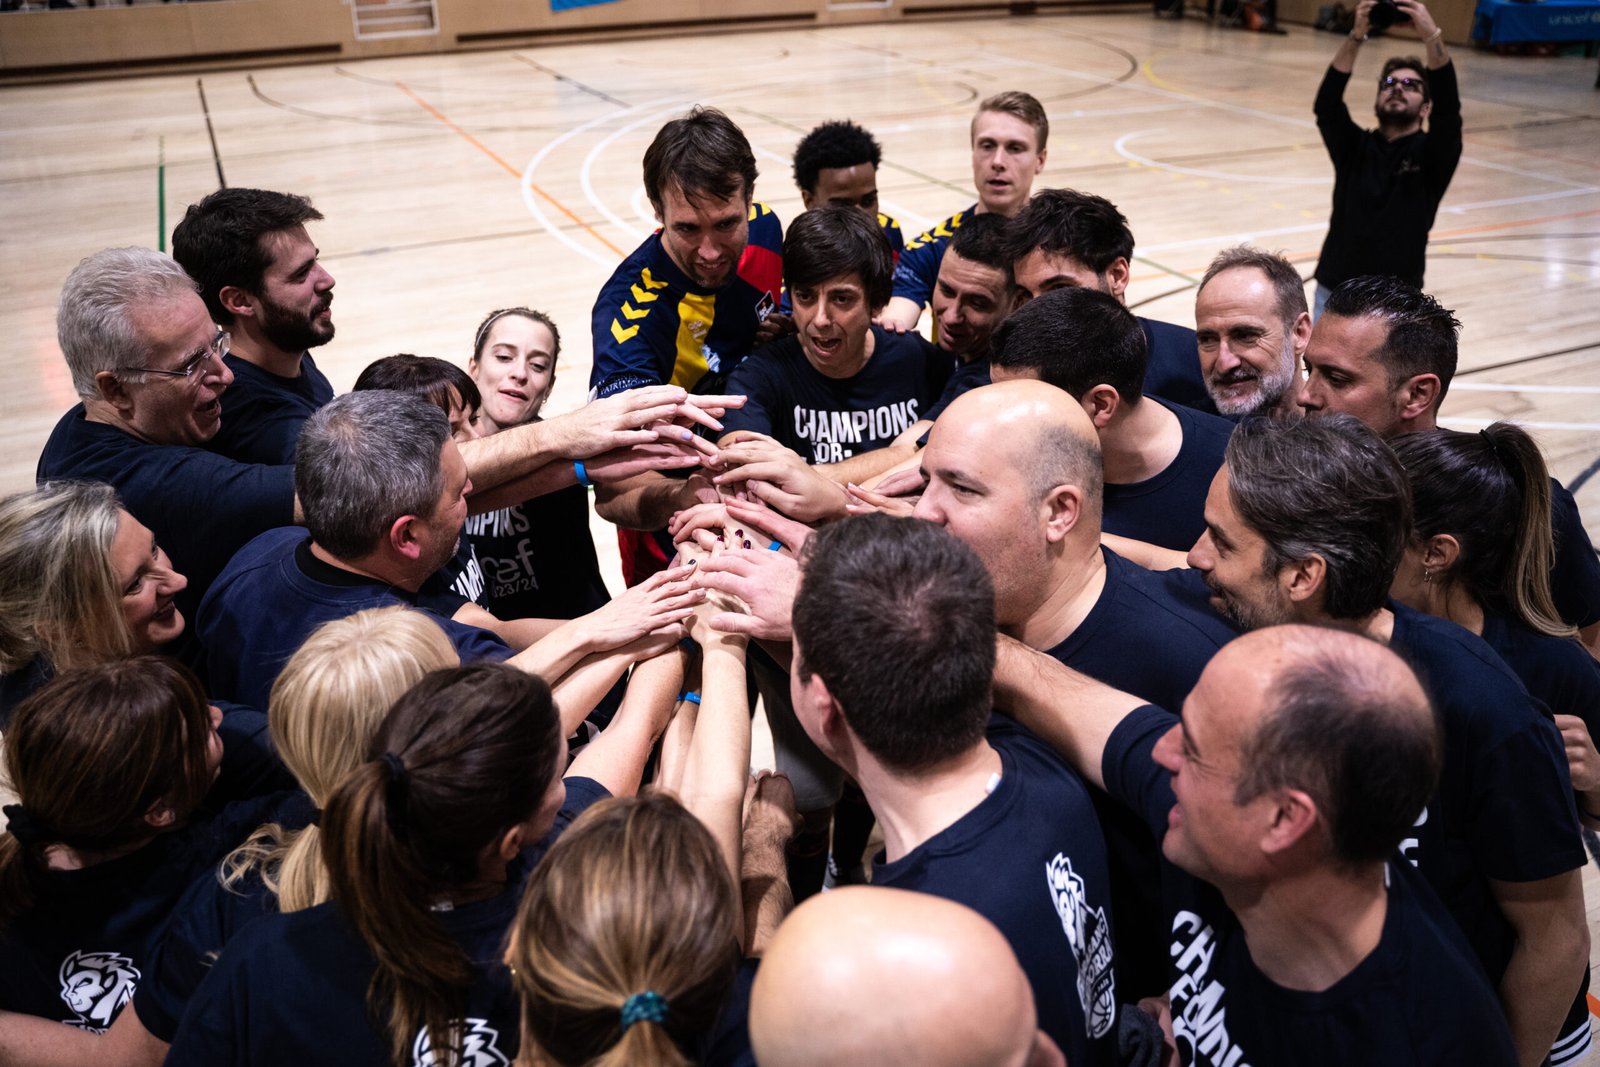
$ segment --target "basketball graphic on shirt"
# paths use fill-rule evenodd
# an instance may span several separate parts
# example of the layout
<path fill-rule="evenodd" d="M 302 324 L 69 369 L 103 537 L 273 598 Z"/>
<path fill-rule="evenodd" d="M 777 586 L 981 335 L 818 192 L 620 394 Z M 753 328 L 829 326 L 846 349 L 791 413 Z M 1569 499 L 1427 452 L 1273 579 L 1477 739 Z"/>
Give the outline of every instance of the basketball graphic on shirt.
<path fill-rule="evenodd" d="M 1098 1038 L 1109 1032 L 1115 1019 L 1115 997 L 1110 934 L 1103 906 L 1090 910 L 1083 879 L 1074 871 L 1070 859 L 1059 852 L 1047 866 L 1047 883 L 1067 937 L 1077 961 L 1077 984 L 1089 1036 Z"/>
<path fill-rule="evenodd" d="M 508 1067 L 512 1063 L 498 1048 L 499 1032 L 484 1019 L 468 1018 L 462 1021 L 461 1044 L 455 1056 L 450 1056 L 443 1049 L 436 1053 L 429 1031 L 425 1026 L 419 1031 L 412 1048 L 412 1067 Z"/>
<path fill-rule="evenodd" d="M 80 1018 L 67 1020 L 67 1024 L 102 1034 L 111 1024 L 121 1007 L 130 1000 L 141 975 L 129 957 L 110 951 L 90 952 L 79 950 L 71 953 L 63 961 L 58 974 L 62 999 Z"/>

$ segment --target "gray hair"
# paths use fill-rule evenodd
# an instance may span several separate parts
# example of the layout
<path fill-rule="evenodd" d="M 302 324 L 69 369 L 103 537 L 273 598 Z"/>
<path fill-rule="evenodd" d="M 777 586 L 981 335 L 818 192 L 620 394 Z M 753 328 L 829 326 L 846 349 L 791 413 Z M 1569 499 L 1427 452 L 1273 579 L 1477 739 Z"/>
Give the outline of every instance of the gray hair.
<path fill-rule="evenodd" d="M 1260 271 L 1273 286 L 1276 297 L 1276 311 L 1287 333 L 1300 315 L 1309 311 L 1305 294 L 1305 282 L 1295 267 L 1280 253 L 1269 252 L 1249 245 L 1239 245 L 1222 250 L 1210 263 L 1199 286 L 1200 291 L 1223 271 L 1235 269 L 1254 269 Z"/>
<path fill-rule="evenodd" d="M 357 391 L 337 398 L 316 412 L 303 427 L 296 449 L 295 485 L 307 526 L 317 544 L 341 559 L 359 558 L 372 551 L 396 520 L 407 515 L 431 517 L 443 492 L 442 451 L 451 434 L 446 414 L 420 397 L 388 390 Z"/>
<path fill-rule="evenodd" d="M 150 342 L 134 327 L 133 309 L 170 302 L 184 292 L 198 293 L 198 285 L 175 260 L 165 254 L 138 247 L 104 249 L 82 260 L 63 284 L 57 311 L 57 336 L 78 394 L 87 401 L 99 398 L 96 376 L 102 372 L 146 364 L 154 354 Z M 137 384 L 145 375 L 123 371 L 123 379 Z"/>

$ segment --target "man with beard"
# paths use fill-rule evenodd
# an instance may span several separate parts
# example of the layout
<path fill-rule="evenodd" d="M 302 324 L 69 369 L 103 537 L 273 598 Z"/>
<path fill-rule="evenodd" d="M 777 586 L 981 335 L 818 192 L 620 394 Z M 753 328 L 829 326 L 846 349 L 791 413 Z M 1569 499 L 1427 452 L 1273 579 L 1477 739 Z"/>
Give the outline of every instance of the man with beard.
<path fill-rule="evenodd" d="M 231 351 L 225 360 L 235 379 L 224 394 L 221 427 L 206 447 L 243 463 L 292 464 L 296 438 L 305 419 L 333 398 L 334 391 L 308 351 L 333 339 L 335 330 L 330 311 L 335 280 L 318 261 L 319 253 L 304 224 L 324 218 L 306 197 L 258 189 L 224 188 L 191 205 L 173 233 L 173 256 L 197 282 L 211 318 L 231 335 Z"/>
<path fill-rule="evenodd" d="M 1233 418 L 1260 415 L 1276 417 L 1296 414 L 1299 380 L 1297 371 L 1313 330 L 1301 278 L 1291 263 L 1280 255 L 1243 245 L 1221 251 L 1208 267 L 1197 293 L 1195 315 L 1201 368 L 1208 390 L 1220 413 Z"/>
<path fill-rule="evenodd" d="M 591 397 L 605 398 L 663 382 L 695 393 L 712 393 L 755 346 L 777 332 L 772 320 L 782 288 L 782 227 L 772 209 L 752 199 L 758 172 L 753 151 L 743 132 L 721 110 L 698 106 L 660 128 L 643 159 L 643 187 L 661 226 L 618 266 L 600 291 L 592 312 L 593 365 L 590 376 Z M 669 539 L 657 535 L 674 513 L 697 503 L 698 480 L 673 479 L 653 471 L 597 488 L 594 510 L 617 527 L 624 579 L 632 585 L 664 566 L 673 549 Z"/>
<path fill-rule="evenodd" d="M 1248 631 L 1289 621 L 1348 630 L 1386 644 L 1414 668 L 1437 709 L 1445 743 L 1440 783 L 1399 851 L 1427 878 L 1459 926 L 1500 996 L 1522 1064 L 1538 1065 L 1550 1051 L 1584 976 L 1589 948 L 1581 881 L 1584 854 L 1560 735 L 1545 712 L 1486 643 L 1462 627 L 1410 609 L 1388 597 L 1410 528 L 1410 493 L 1405 471 L 1379 436 L 1352 416 L 1333 414 L 1294 421 L 1250 419 L 1236 428 L 1205 505 L 1207 532 L 1189 553 L 1191 587 L 1209 591 L 1212 606 Z"/>
<path fill-rule="evenodd" d="M 1426 47 L 1426 63 L 1415 57 L 1390 57 L 1381 70 L 1375 107 L 1378 129 L 1361 130 L 1352 119 L 1342 98 L 1361 44 L 1366 42 L 1377 0 L 1364 0 L 1356 7 L 1354 27 L 1337 52 L 1321 84 L 1314 105 L 1317 124 L 1335 168 L 1332 214 L 1316 271 L 1318 316 L 1329 292 L 1347 279 L 1368 274 L 1391 274 L 1420 289 L 1423 284 L 1426 244 L 1435 214 L 1462 154 L 1462 128 L 1457 78 L 1440 30 L 1420 0 L 1392 0 L 1403 18 L 1409 18 Z"/>

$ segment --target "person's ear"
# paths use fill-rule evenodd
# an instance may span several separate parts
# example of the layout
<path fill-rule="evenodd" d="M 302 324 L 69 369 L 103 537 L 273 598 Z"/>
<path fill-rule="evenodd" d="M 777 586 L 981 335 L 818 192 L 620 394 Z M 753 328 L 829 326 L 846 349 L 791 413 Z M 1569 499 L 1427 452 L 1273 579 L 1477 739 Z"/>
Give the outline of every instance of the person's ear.
<path fill-rule="evenodd" d="M 1419 111 L 1419 119 L 1425 120 L 1431 115 L 1432 101 L 1424 102 Z"/>
<path fill-rule="evenodd" d="M 1428 539 L 1423 547 L 1422 562 L 1426 571 L 1443 573 L 1449 571 L 1460 557 L 1460 544 L 1452 534 L 1440 533 Z"/>
<path fill-rule="evenodd" d="M 101 400 L 111 406 L 125 417 L 130 414 L 134 406 L 132 397 L 127 388 L 127 384 L 117 377 L 114 371 L 99 371 L 95 377 L 95 383 Z"/>
<path fill-rule="evenodd" d="M 1063 541 L 1071 530 L 1075 528 L 1084 511 L 1084 493 L 1080 487 L 1065 483 L 1050 490 L 1041 505 L 1046 541 L 1053 544 Z"/>
<path fill-rule="evenodd" d="M 1398 399 L 1399 405 L 1399 417 L 1403 420 L 1413 420 L 1423 417 L 1439 403 L 1441 384 L 1439 377 L 1431 372 L 1413 376 L 1400 386 Z"/>
<path fill-rule="evenodd" d="M 178 820 L 177 813 L 168 801 L 162 799 L 153 803 L 144 815 L 144 821 L 152 828 L 158 831 L 165 831 L 175 826 Z"/>
<path fill-rule="evenodd" d="M 1319 555 L 1314 554 L 1301 559 L 1288 562 L 1279 571 L 1278 580 L 1280 588 L 1291 603 L 1300 606 L 1310 606 L 1325 587 L 1327 562 Z"/>
<path fill-rule="evenodd" d="M 1124 294 L 1131 278 L 1131 269 L 1127 258 L 1118 257 L 1107 269 L 1103 275 L 1111 295 L 1120 301 L 1124 301 Z"/>
<path fill-rule="evenodd" d="M 1313 324 L 1309 312 L 1301 312 L 1296 319 L 1290 331 L 1295 359 L 1295 370 L 1300 371 L 1302 358 L 1309 343 L 1313 328 Z"/>
<path fill-rule="evenodd" d="M 506 831 L 491 847 L 495 848 L 499 859 L 509 863 L 517 857 L 526 845 L 527 827 L 525 823 L 519 823 Z"/>
<path fill-rule="evenodd" d="M 422 549 L 419 534 L 423 521 L 416 515 L 402 515 L 393 522 L 387 533 L 387 540 L 389 548 L 399 555 L 409 560 L 415 560 L 421 557 Z"/>
<path fill-rule="evenodd" d="M 1112 385 L 1102 383 L 1091 387 L 1080 400 L 1080 405 L 1088 416 L 1097 431 L 1102 430 L 1112 419 L 1121 408 L 1120 394 Z"/>
<path fill-rule="evenodd" d="M 1270 856 L 1281 855 L 1306 838 L 1316 826 L 1319 816 L 1315 801 L 1303 790 L 1287 788 L 1271 791 L 1264 799 L 1273 805 L 1270 821 L 1261 839 L 1260 846 L 1263 853 Z"/>
<path fill-rule="evenodd" d="M 241 287 L 229 285 L 219 289 L 218 300 L 222 307 L 236 318 L 242 317 L 255 318 L 259 299 Z"/>

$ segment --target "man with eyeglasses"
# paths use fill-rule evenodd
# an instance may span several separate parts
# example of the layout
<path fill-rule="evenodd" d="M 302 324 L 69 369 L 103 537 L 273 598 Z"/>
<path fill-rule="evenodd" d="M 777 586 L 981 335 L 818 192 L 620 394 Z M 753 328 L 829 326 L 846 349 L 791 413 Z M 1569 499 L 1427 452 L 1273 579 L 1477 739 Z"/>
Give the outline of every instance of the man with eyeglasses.
<path fill-rule="evenodd" d="M 1319 317 L 1329 292 L 1348 279 L 1365 275 L 1392 275 L 1420 289 L 1423 281 L 1428 234 L 1462 153 L 1462 124 L 1457 77 L 1440 30 L 1421 0 L 1361 0 L 1356 9 L 1353 30 L 1340 46 L 1320 86 L 1314 105 L 1317 124 L 1335 168 L 1332 214 L 1315 275 L 1317 282 L 1314 317 Z M 1358 53 L 1374 24 L 1380 28 L 1408 19 L 1425 45 L 1426 61 L 1413 57 L 1391 57 L 1381 69 L 1375 106 L 1378 128 L 1364 131 L 1353 121 L 1342 99 Z"/>
<path fill-rule="evenodd" d="M 235 377 L 224 363 L 230 336 L 215 325 L 192 280 L 171 257 L 143 248 L 106 249 L 85 259 L 68 277 L 61 294 L 57 317 L 58 339 L 81 402 L 60 419 L 41 455 L 36 473 L 40 481 L 70 479 L 106 482 L 116 488 L 126 509 L 148 527 L 190 583 L 176 598 L 180 612 L 193 619 L 201 596 L 235 551 L 260 531 L 297 522 L 292 465 L 243 464 L 204 449 L 222 422 L 222 396 Z"/>

